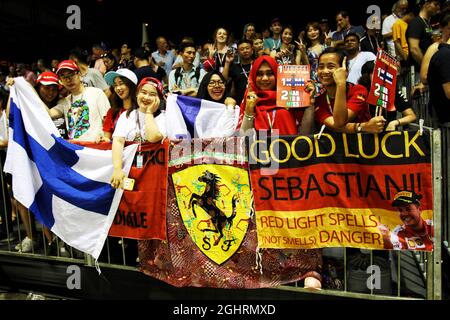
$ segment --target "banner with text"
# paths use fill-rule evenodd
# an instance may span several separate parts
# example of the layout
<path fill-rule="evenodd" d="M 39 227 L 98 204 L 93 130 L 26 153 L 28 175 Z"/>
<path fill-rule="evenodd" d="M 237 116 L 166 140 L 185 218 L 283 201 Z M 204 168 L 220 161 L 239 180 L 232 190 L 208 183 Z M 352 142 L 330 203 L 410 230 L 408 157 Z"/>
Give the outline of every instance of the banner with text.
<path fill-rule="evenodd" d="M 225 138 L 220 139 L 172 141 L 170 150 L 167 216 L 167 241 L 152 240 L 139 242 L 140 270 L 148 275 L 178 287 L 254 288 L 271 287 L 300 280 L 307 276 L 317 276 L 322 262 L 319 250 L 278 250 L 266 249 L 257 254 L 257 241 L 255 221 L 252 208 L 252 199 L 245 143 L 245 138 Z"/>
<path fill-rule="evenodd" d="M 397 131 L 375 135 L 326 133 L 318 140 L 311 136 L 283 137 L 255 140 L 249 146 L 251 180 L 255 207 L 259 246 L 263 248 L 293 248 L 352 247 L 371 249 L 405 249 L 431 251 L 433 247 L 432 202 L 432 180 L 430 150 L 430 136 L 413 131 Z"/>
<path fill-rule="evenodd" d="M 109 236 L 119 237 L 142 240 L 153 239 L 166 240 L 166 220 L 167 186 L 168 156 L 169 143 L 167 139 L 162 143 L 153 144 L 149 143 L 142 144 L 137 153 L 130 171 L 128 177 L 135 180 L 133 191 L 124 190 L 120 204 L 112 225 L 109 231 Z M 79 144 L 99 149 L 111 149 L 111 144 L 107 143 L 95 144 L 97 143 L 77 142 Z M 142 157 L 142 165 L 137 166 L 137 156 Z"/>

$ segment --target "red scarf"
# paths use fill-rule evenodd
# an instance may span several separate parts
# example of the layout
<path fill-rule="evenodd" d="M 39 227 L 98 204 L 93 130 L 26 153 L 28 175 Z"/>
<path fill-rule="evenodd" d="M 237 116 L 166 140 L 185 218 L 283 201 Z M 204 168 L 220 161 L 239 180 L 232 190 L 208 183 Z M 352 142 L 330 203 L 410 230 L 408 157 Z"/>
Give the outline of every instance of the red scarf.
<path fill-rule="evenodd" d="M 275 75 L 275 82 L 277 75 L 277 64 L 275 60 L 269 56 L 261 56 L 255 60 L 252 66 L 249 77 L 251 81 L 252 88 L 258 97 L 257 104 L 255 110 L 254 128 L 257 130 L 265 130 L 278 129 L 280 135 L 297 135 L 298 131 L 293 110 L 291 111 L 281 107 L 276 107 L 276 90 L 261 90 L 256 87 L 256 75 L 262 63 L 267 62 Z M 241 126 L 243 119 L 246 103 L 246 98 L 249 90 L 247 89 L 240 107 L 240 116 L 238 128 Z"/>

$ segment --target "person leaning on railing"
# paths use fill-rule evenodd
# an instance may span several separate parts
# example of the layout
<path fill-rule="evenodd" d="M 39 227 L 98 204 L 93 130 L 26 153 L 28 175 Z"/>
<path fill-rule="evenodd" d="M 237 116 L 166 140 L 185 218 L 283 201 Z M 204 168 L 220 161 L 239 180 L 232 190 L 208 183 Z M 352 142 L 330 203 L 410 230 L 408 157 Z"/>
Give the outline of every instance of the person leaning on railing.
<path fill-rule="evenodd" d="M 387 131 L 392 131 L 396 130 L 399 126 L 404 126 L 417 120 L 417 118 L 415 113 L 407 99 L 401 91 L 402 90 L 396 90 L 395 98 L 394 102 L 395 110 L 391 111 L 386 111 L 386 115 L 387 125 L 385 129 Z M 373 61 L 369 61 L 364 64 L 361 69 L 362 75 L 358 82 L 360 84 L 364 86 L 369 91 L 371 86 L 371 82 L 375 65 Z M 376 111 L 376 107 L 372 105 L 369 105 L 369 109 L 373 115 Z M 402 118 L 397 119 L 397 111 L 402 113 Z M 382 109 L 384 113 L 385 108 L 382 108 Z"/>
<path fill-rule="evenodd" d="M 251 129 L 272 131 L 273 130 L 278 130 L 280 135 L 287 135 L 308 134 L 312 124 L 313 118 L 312 106 L 305 109 L 307 111 L 288 109 L 276 106 L 276 78 L 277 64 L 274 58 L 267 56 L 260 56 L 254 63 L 249 76 L 249 85 L 241 105 L 239 128 L 242 136 L 246 131 Z M 317 270 L 311 270 L 304 275 L 304 284 L 305 288 L 320 289 L 322 280 Z M 319 254 L 321 259 L 321 253 L 312 251 L 311 252 L 305 251 L 305 255 L 314 254 Z M 309 84 L 307 88 L 313 92 L 313 85 Z M 303 125 L 299 126 L 300 122 Z"/>
<path fill-rule="evenodd" d="M 240 115 L 238 127 L 241 135 L 245 135 L 246 131 L 251 129 L 268 131 L 277 130 L 279 135 L 288 135 L 307 134 L 312 133 L 313 117 L 313 110 L 312 106 L 300 109 L 287 109 L 276 105 L 277 65 L 275 59 L 269 56 L 261 56 L 254 61 L 249 77 L 249 84 L 240 107 Z M 307 90 L 311 92 L 314 90 L 312 82 L 307 85 Z"/>
<path fill-rule="evenodd" d="M 362 85 L 347 83 L 347 74 L 346 57 L 343 52 L 333 47 L 329 47 L 323 51 L 319 58 L 318 73 L 318 77 L 325 90 L 322 94 L 315 98 L 315 117 L 316 121 L 320 126 L 324 126 L 332 131 L 338 132 L 357 133 L 361 132 L 378 133 L 383 130 L 386 120 L 381 116 L 370 118 L 368 106 L 366 101 L 367 97 L 367 91 Z"/>

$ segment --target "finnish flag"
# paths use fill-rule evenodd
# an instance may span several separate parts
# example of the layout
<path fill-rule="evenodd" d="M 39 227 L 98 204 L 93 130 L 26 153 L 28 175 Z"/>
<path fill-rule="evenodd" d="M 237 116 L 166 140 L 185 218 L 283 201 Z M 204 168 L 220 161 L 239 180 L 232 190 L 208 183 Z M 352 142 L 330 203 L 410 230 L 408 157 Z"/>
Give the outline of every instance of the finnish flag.
<path fill-rule="evenodd" d="M 386 70 L 381 69 L 380 75 L 380 79 L 385 82 L 392 85 L 393 83 L 393 75 Z"/>
<path fill-rule="evenodd" d="M 166 110 L 167 129 L 168 139 L 212 138 L 227 137 L 232 136 L 236 129 L 238 123 L 240 111 L 238 107 L 233 107 L 210 101 L 182 95 L 170 94 L 167 99 Z"/>
<path fill-rule="evenodd" d="M 37 93 L 21 76 L 15 79 L 15 84 L 11 90 L 9 134 L 9 141 L 5 166 L 5 171 L 13 175 L 13 189 L 14 197 L 34 214 L 38 220 L 69 245 L 98 259 L 112 223 L 123 193 L 122 189 L 113 189 L 109 182 L 113 171 L 112 152 L 82 147 L 68 142 L 61 138 L 58 130 L 54 125 Z M 128 174 L 138 145 L 132 145 L 124 149 L 124 172 Z"/>

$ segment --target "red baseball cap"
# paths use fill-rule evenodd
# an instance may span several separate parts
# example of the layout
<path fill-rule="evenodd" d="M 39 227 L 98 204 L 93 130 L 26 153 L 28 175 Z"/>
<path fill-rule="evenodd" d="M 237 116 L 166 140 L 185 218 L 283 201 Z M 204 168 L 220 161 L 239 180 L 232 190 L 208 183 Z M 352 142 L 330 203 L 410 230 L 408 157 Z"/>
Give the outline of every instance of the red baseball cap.
<path fill-rule="evenodd" d="M 145 84 L 149 84 L 155 87 L 160 95 L 164 97 L 163 89 L 163 85 L 162 84 L 158 79 L 150 77 L 146 77 L 141 80 L 138 86 L 137 91 L 139 91 Z"/>
<path fill-rule="evenodd" d="M 76 63 L 72 60 L 64 60 L 58 64 L 56 74 L 58 75 L 61 70 L 66 69 L 74 71 L 79 71 L 79 69 Z"/>
<path fill-rule="evenodd" d="M 208 72 L 214 70 L 215 68 L 215 60 L 213 58 L 209 58 L 204 61 L 203 66 L 205 70 L 206 71 Z"/>
<path fill-rule="evenodd" d="M 51 85 L 58 85 L 59 87 L 58 77 L 55 73 L 51 72 L 42 72 L 38 77 L 36 81 L 36 84 L 41 84 L 46 86 Z"/>

